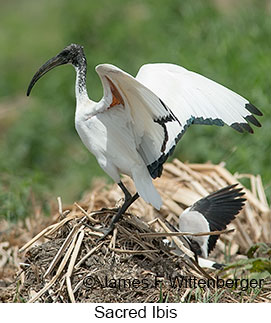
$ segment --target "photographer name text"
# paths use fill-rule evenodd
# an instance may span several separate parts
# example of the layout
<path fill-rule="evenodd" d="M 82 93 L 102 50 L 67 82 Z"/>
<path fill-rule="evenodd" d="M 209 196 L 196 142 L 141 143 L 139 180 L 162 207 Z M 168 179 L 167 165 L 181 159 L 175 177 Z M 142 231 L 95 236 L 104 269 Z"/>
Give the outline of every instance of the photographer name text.
<path fill-rule="evenodd" d="M 246 291 L 250 289 L 262 288 L 264 283 L 264 279 L 244 279 L 246 278 L 239 279 L 235 278 L 235 279 L 228 278 L 224 279 L 218 277 L 210 279 L 199 278 L 187 276 L 182 276 L 170 277 L 166 279 L 160 276 L 155 276 L 151 279 L 145 278 L 141 279 L 137 278 L 109 278 L 106 276 L 102 278 L 93 275 L 85 277 L 83 285 L 85 289 L 105 288 L 116 289 L 120 290 L 123 289 L 140 289 L 144 290 L 152 288 L 158 288 L 163 283 L 168 282 L 169 287 L 176 289 L 177 288 L 206 288 L 213 288 L 222 289 L 220 288 L 238 289 L 242 291 Z"/>

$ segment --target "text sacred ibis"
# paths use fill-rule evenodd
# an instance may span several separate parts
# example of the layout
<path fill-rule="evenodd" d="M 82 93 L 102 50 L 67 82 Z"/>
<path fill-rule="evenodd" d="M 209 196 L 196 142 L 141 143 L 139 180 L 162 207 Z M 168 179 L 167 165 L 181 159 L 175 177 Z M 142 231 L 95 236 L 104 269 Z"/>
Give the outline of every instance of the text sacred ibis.
<path fill-rule="evenodd" d="M 111 225 L 105 234 L 111 232 L 114 224 L 132 203 L 140 196 L 147 202 L 153 205 L 156 209 L 160 209 L 162 201 L 151 180 L 161 176 L 163 165 L 188 127 L 192 124 L 202 124 L 223 126 L 225 123 L 240 132 L 247 131 L 253 133 L 249 123 L 259 127 L 259 123 L 253 114 L 261 116 L 261 112 L 246 99 L 213 81 L 179 66 L 172 64 L 147 64 L 142 66 L 135 78 L 115 66 L 108 64 L 100 64 L 96 68 L 104 89 L 104 97 L 97 103 L 88 98 L 86 86 L 87 61 L 82 46 L 75 44 L 71 44 L 41 66 L 32 79 L 28 88 L 27 95 L 29 95 L 32 88 L 39 78 L 54 67 L 65 64 L 72 64 L 76 71 L 76 103 L 75 126 L 78 133 L 85 146 L 95 155 L 100 166 L 120 187 L 125 195 L 125 202 L 113 219 Z M 132 178 L 138 193 L 132 196 L 121 181 L 120 174 L 126 174 Z"/>

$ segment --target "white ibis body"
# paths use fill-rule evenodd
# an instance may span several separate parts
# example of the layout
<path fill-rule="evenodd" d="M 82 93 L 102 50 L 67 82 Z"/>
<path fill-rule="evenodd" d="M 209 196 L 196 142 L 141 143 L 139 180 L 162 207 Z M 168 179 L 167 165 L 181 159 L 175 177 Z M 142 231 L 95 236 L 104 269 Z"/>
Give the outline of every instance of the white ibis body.
<path fill-rule="evenodd" d="M 246 131 L 253 132 L 249 122 L 257 126 L 261 125 L 253 115 L 262 115 L 260 111 L 241 96 L 222 86 L 198 74 L 189 71 L 182 67 L 171 64 L 151 64 L 143 65 L 135 78 L 115 66 L 108 64 L 97 65 L 96 70 L 101 80 L 104 90 L 104 95 L 98 103 L 89 99 L 86 87 L 86 78 L 87 64 L 82 45 L 71 44 L 62 50 L 59 54 L 48 61 L 40 68 L 34 76 L 28 88 L 27 95 L 29 95 L 32 88 L 38 79 L 54 67 L 65 64 L 72 64 L 76 71 L 76 104 L 75 127 L 81 139 L 90 152 L 95 155 L 100 166 L 120 187 L 125 195 L 125 202 L 112 222 L 117 221 L 121 215 L 138 196 L 142 197 L 145 201 L 153 205 L 156 209 L 160 209 L 162 202 L 161 198 L 154 186 L 152 180 L 162 175 L 163 164 L 174 149 L 178 141 L 191 124 L 228 125 L 241 132 Z M 133 178 L 137 193 L 132 197 L 121 181 L 120 174 L 125 174 Z"/>
<path fill-rule="evenodd" d="M 241 210 L 246 200 L 243 196 L 245 194 L 241 188 L 236 188 L 237 184 L 225 187 L 199 200 L 181 214 L 179 218 L 179 231 L 192 233 L 220 231 L 226 229 L 226 227 L 238 214 Z M 210 253 L 214 248 L 219 237 L 219 235 L 192 236 L 188 235 L 183 237 L 182 241 L 185 243 L 188 248 L 192 250 L 198 259 L 199 263 L 202 267 L 210 267 L 219 268 L 218 264 L 207 259 Z M 172 230 L 177 231 L 178 230 L 171 225 L 169 225 Z"/>

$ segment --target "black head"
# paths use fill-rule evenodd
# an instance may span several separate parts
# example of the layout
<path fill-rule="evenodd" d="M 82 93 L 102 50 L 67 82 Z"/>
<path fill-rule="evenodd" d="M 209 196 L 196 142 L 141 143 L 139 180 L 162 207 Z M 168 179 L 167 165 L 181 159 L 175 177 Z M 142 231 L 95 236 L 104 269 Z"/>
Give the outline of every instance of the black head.
<path fill-rule="evenodd" d="M 28 97 L 35 83 L 45 74 L 52 69 L 58 66 L 66 64 L 71 64 L 75 67 L 77 68 L 81 65 L 86 64 L 86 61 L 83 49 L 83 47 L 79 45 L 75 44 L 71 44 L 63 49 L 59 54 L 49 60 L 39 68 L 39 69 L 35 74 L 30 83 L 27 91 L 27 95 Z"/>

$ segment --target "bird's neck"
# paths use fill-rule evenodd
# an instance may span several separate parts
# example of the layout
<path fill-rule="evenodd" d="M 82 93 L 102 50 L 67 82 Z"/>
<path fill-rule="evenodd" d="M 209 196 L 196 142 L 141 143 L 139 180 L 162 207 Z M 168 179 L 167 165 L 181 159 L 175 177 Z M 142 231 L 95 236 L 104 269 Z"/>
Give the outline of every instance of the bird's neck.
<path fill-rule="evenodd" d="M 86 58 L 83 56 L 82 56 L 75 67 L 76 73 L 76 79 L 75 90 L 76 98 L 77 102 L 81 102 L 86 100 L 87 98 L 88 100 L 88 95 L 86 85 L 86 81 L 87 65 Z"/>

